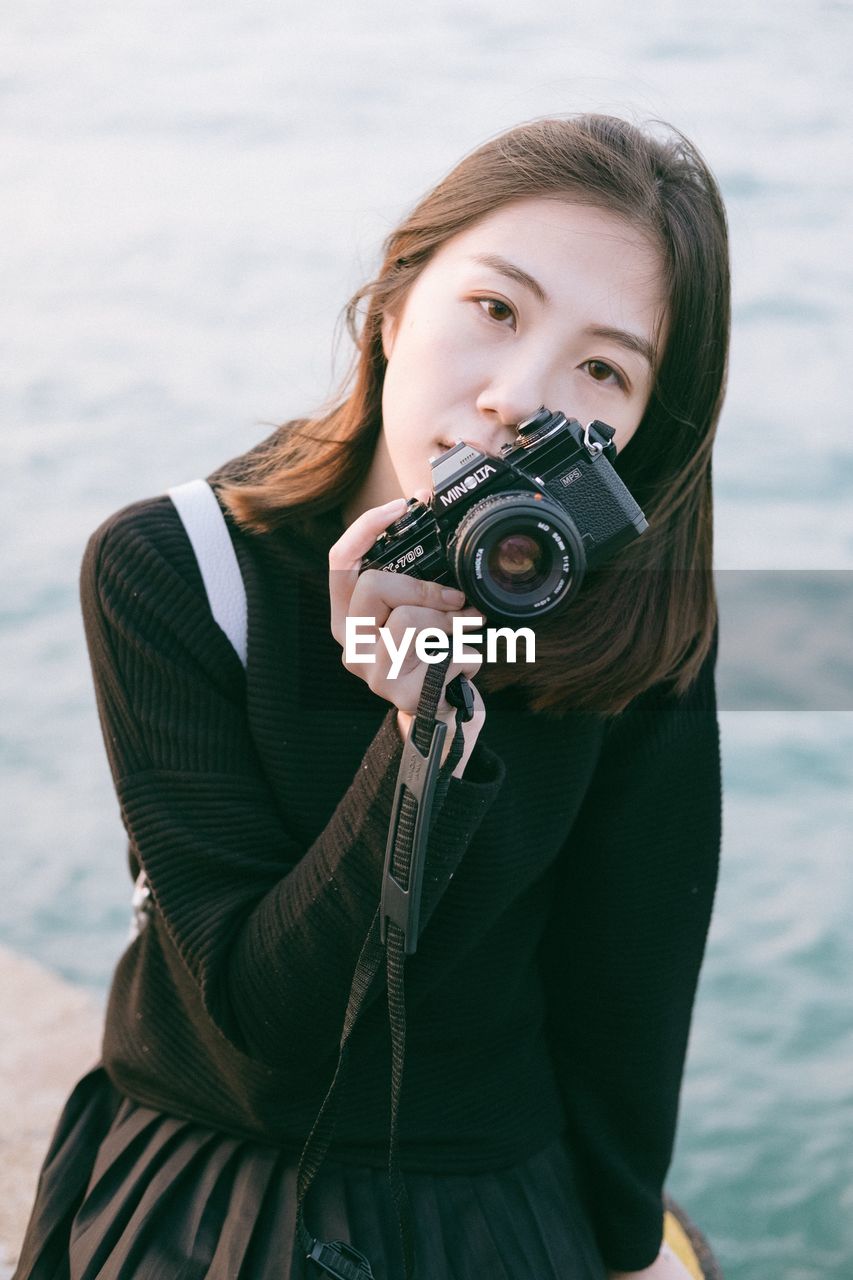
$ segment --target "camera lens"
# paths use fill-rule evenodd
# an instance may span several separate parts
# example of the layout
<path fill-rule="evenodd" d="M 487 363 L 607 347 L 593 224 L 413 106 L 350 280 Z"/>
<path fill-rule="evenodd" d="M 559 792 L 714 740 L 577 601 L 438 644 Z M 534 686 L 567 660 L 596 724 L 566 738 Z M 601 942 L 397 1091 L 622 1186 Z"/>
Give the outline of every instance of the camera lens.
<path fill-rule="evenodd" d="M 488 571 L 494 582 L 507 592 L 528 591 L 533 587 L 544 583 L 547 575 L 548 551 L 540 539 L 528 533 L 514 533 L 502 538 L 492 546 L 488 560 Z"/>
<path fill-rule="evenodd" d="M 467 510 L 447 546 L 447 558 L 459 584 L 473 604 L 489 615 L 515 620 L 532 619 L 565 606 L 580 587 L 587 566 L 583 543 L 575 523 L 556 502 L 535 491 L 516 491 L 487 497 Z"/>

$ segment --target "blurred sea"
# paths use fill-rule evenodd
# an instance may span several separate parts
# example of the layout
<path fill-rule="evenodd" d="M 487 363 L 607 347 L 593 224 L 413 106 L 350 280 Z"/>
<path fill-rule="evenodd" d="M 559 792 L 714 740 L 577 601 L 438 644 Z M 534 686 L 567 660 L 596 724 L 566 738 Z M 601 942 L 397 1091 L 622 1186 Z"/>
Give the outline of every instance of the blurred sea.
<path fill-rule="evenodd" d="M 849 662 L 849 585 L 853 568 L 853 451 L 848 376 L 853 365 L 853 77 L 853 9 L 848 2 L 717 3 L 604 1 L 592 7 L 505 3 L 315 5 L 139 0 L 132 6 L 23 0 L 0 18 L 0 271 L 0 401 L 5 442 L 0 673 L 5 824 L 0 939 L 102 992 L 125 939 L 129 896 L 121 828 L 98 728 L 77 600 L 77 571 L 87 535 L 115 508 L 207 471 L 261 438 L 273 424 L 316 405 L 335 384 L 330 342 L 341 305 L 372 269 L 380 241 L 400 213 L 464 151 L 510 123 L 544 113 L 591 109 L 672 121 L 699 144 L 722 183 L 732 227 L 735 303 L 730 388 L 715 457 L 717 565 L 737 598 L 721 656 L 721 720 L 725 770 L 724 863 L 696 1012 L 670 1188 L 713 1240 L 728 1280 L 849 1280 L 853 1275 L 853 932 L 853 678 Z M 771 653 L 779 631 L 766 596 L 745 587 L 750 569 L 784 614 L 785 652 Z M 813 685 L 788 675 L 785 654 L 797 657 Z M 737 668 L 749 635 L 762 639 Z"/>

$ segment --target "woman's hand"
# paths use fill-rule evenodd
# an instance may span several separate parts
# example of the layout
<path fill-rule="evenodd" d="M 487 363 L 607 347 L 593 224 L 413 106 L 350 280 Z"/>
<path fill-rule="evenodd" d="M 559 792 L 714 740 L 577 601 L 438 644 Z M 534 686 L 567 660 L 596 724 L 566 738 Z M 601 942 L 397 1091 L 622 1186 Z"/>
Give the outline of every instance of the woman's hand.
<path fill-rule="evenodd" d="M 625 1272 L 608 1272 L 608 1280 L 695 1280 L 690 1272 L 677 1256 L 668 1244 L 663 1243 L 657 1257 L 651 1265 L 639 1271 Z"/>
<path fill-rule="evenodd" d="M 329 550 L 329 584 L 332 634 L 344 650 L 343 665 L 379 695 L 398 708 L 398 727 L 404 739 L 418 705 L 427 665 L 419 659 L 411 642 L 396 675 L 391 675 L 392 659 L 378 632 L 384 625 L 399 652 L 407 628 L 415 628 L 415 634 L 427 627 L 437 628 L 450 636 L 454 617 L 475 618 L 484 623 L 481 613 L 473 608 L 465 608 L 462 593 L 436 583 L 413 578 L 408 575 L 370 569 L 359 573 L 361 560 L 381 532 L 405 510 L 405 498 L 364 511 Z M 436 715 L 449 725 L 441 761 L 446 758 L 453 740 L 456 710 L 443 695 L 448 683 L 462 671 L 470 681 L 482 664 L 482 655 L 471 650 L 471 657 L 449 663 Z M 365 664 L 348 661 L 346 642 L 346 617 L 373 618 L 373 626 L 360 625 L 361 637 L 374 638 L 373 661 Z M 461 777 L 486 716 L 482 698 L 472 684 L 475 701 L 474 718 L 463 726 L 465 748 L 453 776 Z"/>

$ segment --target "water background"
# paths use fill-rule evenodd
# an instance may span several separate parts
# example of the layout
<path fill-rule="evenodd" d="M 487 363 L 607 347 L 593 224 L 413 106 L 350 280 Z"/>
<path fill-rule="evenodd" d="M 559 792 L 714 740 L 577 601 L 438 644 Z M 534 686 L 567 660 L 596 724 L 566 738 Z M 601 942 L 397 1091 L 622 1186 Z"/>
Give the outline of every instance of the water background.
<path fill-rule="evenodd" d="M 276 423 L 318 404 L 334 383 L 330 343 L 341 304 L 374 267 L 379 242 L 403 210 L 467 149 L 506 125 L 543 113 L 590 109 L 672 120 L 699 144 L 721 181 L 732 226 L 735 302 L 730 389 L 715 457 L 717 564 L 721 570 L 853 571 L 853 428 L 850 406 L 853 359 L 853 77 L 853 8 L 847 3 L 601 3 L 591 6 L 525 3 L 263 5 L 135 0 L 134 6 L 21 0 L 0 18 L 0 394 L 3 460 L 0 620 L 4 829 L 0 938 L 102 993 L 125 939 L 128 896 L 123 839 L 95 712 L 77 599 L 77 574 L 86 536 L 117 507 L 207 471 L 258 441 Z M 738 710 L 748 697 L 722 711 L 725 793 L 723 872 L 695 1016 L 671 1189 L 712 1238 L 728 1280 L 849 1280 L 853 1275 L 853 931 L 853 697 L 827 703 L 847 710 Z"/>

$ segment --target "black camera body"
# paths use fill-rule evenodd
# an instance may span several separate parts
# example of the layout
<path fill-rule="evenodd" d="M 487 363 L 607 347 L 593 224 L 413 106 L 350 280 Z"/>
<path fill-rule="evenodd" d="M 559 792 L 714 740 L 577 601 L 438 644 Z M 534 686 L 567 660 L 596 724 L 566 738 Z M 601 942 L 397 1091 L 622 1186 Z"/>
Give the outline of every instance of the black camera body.
<path fill-rule="evenodd" d="M 499 459 L 461 442 L 431 461 L 434 493 L 428 505 L 410 498 L 405 513 L 382 533 L 362 561 L 361 570 L 377 568 L 460 587 L 470 603 L 488 618 L 512 621 L 532 620 L 565 607 L 579 590 L 586 572 L 597 567 L 649 527 L 642 511 L 612 466 L 616 453 L 613 428 L 596 420 L 587 426 L 545 408 L 518 425 L 516 442 L 502 446 Z"/>

